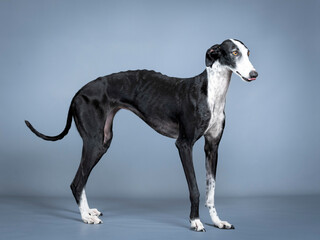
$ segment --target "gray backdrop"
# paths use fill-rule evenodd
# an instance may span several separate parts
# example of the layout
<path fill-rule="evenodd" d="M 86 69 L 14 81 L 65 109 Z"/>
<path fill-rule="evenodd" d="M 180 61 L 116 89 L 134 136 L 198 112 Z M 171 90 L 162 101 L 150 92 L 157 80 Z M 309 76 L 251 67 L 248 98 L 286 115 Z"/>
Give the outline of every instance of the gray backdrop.
<path fill-rule="evenodd" d="M 205 51 L 211 46 L 228 38 L 241 39 L 251 49 L 251 59 L 259 74 L 259 78 L 253 83 L 245 83 L 238 76 L 233 76 L 228 94 L 226 112 L 226 128 L 220 147 L 217 180 L 218 196 L 274 195 L 291 194 L 320 194 L 319 101 L 319 68 L 320 42 L 318 10 L 320 6 L 320 1 L 118 1 L 44 1 L 40 0 L 16 1 L 2 0 L 0 4 L 0 105 L 1 109 L 0 130 L 0 195 L 16 195 L 71 196 L 69 186 L 77 169 L 81 154 L 81 140 L 73 124 L 69 134 L 62 140 L 54 143 L 41 140 L 31 133 L 24 123 L 26 118 L 40 131 L 49 135 L 57 135 L 64 128 L 69 104 L 76 91 L 86 83 L 100 76 L 128 69 L 153 69 L 170 76 L 187 77 L 196 75 L 203 71 Z M 174 141 L 158 134 L 131 112 L 123 110 L 117 114 L 114 124 L 114 139 L 108 152 L 93 171 L 87 186 L 87 192 L 94 196 L 159 197 L 187 197 L 187 186 Z M 194 147 L 194 160 L 199 187 L 203 197 L 205 192 L 205 176 L 203 142 L 201 138 Z"/>

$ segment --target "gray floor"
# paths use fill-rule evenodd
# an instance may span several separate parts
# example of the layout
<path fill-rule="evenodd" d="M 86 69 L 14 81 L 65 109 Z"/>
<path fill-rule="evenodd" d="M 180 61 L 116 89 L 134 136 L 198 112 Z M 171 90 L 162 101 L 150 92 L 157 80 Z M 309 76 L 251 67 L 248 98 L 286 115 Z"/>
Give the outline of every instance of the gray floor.
<path fill-rule="evenodd" d="M 99 198 L 89 199 L 92 207 L 96 207 L 104 213 L 102 219 L 105 224 L 95 225 L 89 225 L 82 223 L 74 201 L 71 197 L 67 198 L 12 197 L 0 197 L 0 233 L 1 239 L 89 239 L 157 239 L 256 239 L 297 239 L 302 240 L 320 239 L 320 196 L 315 196 L 251 198 L 218 198 L 216 204 L 220 217 L 235 225 L 236 230 L 220 230 L 211 225 L 208 213 L 202 202 L 200 213 L 202 221 L 207 231 L 198 233 L 189 229 L 188 214 L 189 204 L 187 199 L 156 200 L 152 199 L 105 199 Z"/>

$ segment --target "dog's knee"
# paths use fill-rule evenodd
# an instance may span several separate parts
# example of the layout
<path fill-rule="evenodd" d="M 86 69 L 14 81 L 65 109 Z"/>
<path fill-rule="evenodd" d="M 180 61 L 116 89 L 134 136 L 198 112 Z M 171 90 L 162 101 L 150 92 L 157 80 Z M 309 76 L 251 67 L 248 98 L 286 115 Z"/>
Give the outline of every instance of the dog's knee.
<path fill-rule="evenodd" d="M 119 109 L 115 109 L 113 110 L 107 114 L 107 115 L 104 127 L 104 136 L 103 145 L 107 147 L 109 147 L 113 136 L 112 126 L 113 122 L 113 119 L 115 115 L 118 110 Z"/>
<path fill-rule="evenodd" d="M 110 146 L 113 136 L 113 135 L 112 131 L 108 131 L 110 132 L 104 132 L 104 138 L 103 143 L 104 147 L 108 147 L 107 148 Z"/>

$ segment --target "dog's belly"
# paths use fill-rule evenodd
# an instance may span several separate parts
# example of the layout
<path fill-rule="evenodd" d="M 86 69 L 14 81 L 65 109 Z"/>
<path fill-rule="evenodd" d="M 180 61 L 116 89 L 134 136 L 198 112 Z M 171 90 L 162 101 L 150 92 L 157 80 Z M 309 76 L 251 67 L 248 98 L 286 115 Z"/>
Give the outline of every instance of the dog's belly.
<path fill-rule="evenodd" d="M 159 133 L 165 136 L 172 138 L 177 139 L 179 134 L 179 129 L 178 124 L 177 124 L 173 122 L 158 120 L 152 120 L 152 122 L 146 121 L 147 124 Z"/>
<path fill-rule="evenodd" d="M 167 117 L 161 116 L 162 115 L 157 115 L 147 116 L 136 109 L 134 108 L 129 108 L 127 107 L 126 109 L 130 110 L 138 116 L 152 128 L 159 133 L 165 136 L 172 138 L 177 139 L 179 134 L 179 127 L 178 122 L 176 122 Z"/>

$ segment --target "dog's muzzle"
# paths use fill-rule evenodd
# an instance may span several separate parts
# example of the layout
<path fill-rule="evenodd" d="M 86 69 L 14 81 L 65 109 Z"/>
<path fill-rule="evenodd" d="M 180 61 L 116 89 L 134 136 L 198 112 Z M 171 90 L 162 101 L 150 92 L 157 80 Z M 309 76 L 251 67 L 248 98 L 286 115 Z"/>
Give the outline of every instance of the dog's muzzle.
<path fill-rule="evenodd" d="M 242 79 L 243 79 L 248 82 L 255 80 L 256 80 L 256 79 L 258 76 L 258 72 L 257 72 L 254 70 L 249 73 L 249 78 L 247 78 L 243 76 L 237 71 L 236 73 L 242 77 Z"/>
<path fill-rule="evenodd" d="M 249 74 L 250 78 L 247 80 L 253 81 L 251 80 L 256 80 L 256 79 L 258 76 L 258 72 L 254 71 L 251 71 Z"/>

